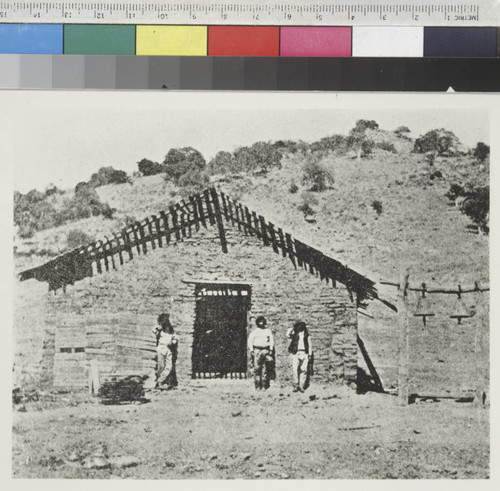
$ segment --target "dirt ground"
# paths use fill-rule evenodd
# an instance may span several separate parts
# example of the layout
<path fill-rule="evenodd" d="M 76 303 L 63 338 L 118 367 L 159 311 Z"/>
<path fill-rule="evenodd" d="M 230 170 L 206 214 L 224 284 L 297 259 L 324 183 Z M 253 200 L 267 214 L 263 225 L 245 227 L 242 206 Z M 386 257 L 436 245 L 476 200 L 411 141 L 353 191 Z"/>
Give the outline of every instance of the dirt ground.
<path fill-rule="evenodd" d="M 13 478 L 44 478 L 251 479 L 351 479 L 368 478 L 489 479 L 489 410 L 451 399 L 427 400 L 402 408 L 394 395 L 370 393 L 359 395 L 347 387 L 312 385 L 305 394 L 293 393 L 290 387 L 275 384 L 266 392 L 254 392 L 249 380 L 195 380 L 173 391 L 145 393 L 150 402 L 103 406 L 96 398 L 73 394 L 46 394 L 41 400 L 15 406 L 13 417 Z"/>

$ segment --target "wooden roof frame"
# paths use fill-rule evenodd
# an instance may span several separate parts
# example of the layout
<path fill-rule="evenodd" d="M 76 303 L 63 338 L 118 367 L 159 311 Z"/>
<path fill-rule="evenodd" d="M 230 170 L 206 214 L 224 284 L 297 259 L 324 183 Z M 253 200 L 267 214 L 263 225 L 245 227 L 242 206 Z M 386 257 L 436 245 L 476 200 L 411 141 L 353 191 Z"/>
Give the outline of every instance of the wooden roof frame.
<path fill-rule="evenodd" d="M 225 234 L 224 221 L 232 224 L 243 234 L 253 236 L 282 257 L 288 257 L 295 268 L 302 268 L 333 286 L 338 282 L 342 284 L 351 292 L 356 293 L 358 304 L 366 300 L 377 299 L 396 312 L 396 307 L 379 296 L 374 282 L 318 250 L 292 237 L 291 235 L 240 203 L 214 188 L 210 188 L 200 193 L 169 207 L 168 211 L 162 211 L 113 234 L 111 239 L 100 240 L 61 255 L 37 267 L 26 270 L 18 274 L 21 282 L 32 278 L 49 283 L 49 291 L 55 291 L 82 279 L 94 276 L 94 270 L 99 274 L 124 264 L 126 258 L 131 261 L 135 254 L 140 255 L 182 240 L 202 227 L 217 226 L 221 247 L 224 253 L 228 253 L 228 246 Z"/>

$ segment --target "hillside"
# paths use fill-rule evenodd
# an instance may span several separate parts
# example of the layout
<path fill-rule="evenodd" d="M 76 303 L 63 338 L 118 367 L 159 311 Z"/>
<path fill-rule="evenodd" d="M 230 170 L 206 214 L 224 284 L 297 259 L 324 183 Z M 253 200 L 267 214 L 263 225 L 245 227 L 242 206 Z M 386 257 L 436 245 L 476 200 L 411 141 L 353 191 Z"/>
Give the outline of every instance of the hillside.
<path fill-rule="evenodd" d="M 367 129 L 366 134 L 377 144 L 370 154 L 358 159 L 356 151 L 311 150 L 312 146 L 303 152 L 283 152 L 281 164 L 262 173 L 250 172 L 210 175 L 210 184 L 219 188 L 303 241 L 321 250 L 374 280 L 398 281 L 402 271 L 411 267 L 411 284 L 416 286 L 423 282 L 430 288 L 437 287 L 473 286 L 475 280 L 484 285 L 489 283 L 489 243 L 487 235 L 480 235 L 470 219 L 445 197 L 451 184 L 470 182 L 480 187 L 489 183 L 488 166 L 478 163 L 470 153 L 436 157 L 432 169 L 442 176 L 431 179 L 425 154 L 412 153 L 414 143 L 411 139 L 398 137 L 393 132 Z M 96 187 L 100 200 L 116 210 L 112 218 L 96 216 L 40 231 L 28 239 L 16 238 L 16 271 L 22 271 L 68 249 L 66 238 L 69 231 L 79 230 L 93 240 L 106 237 L 136 220 L 140 220 L 187 196 L 190 190 L 166 181 L 162 174 L 145 177 L 132 176 L 129 183 Z M 449 295 L 435 300 L 435 310 L 438 315 L 433 321 L 431 330 L 421 330 L 421 319 L 414 319 L 416 328 L 412 333 L 413 363 L 420 390 L 469 390 L 474 360 L 474 333 L 479 321 L 474 317 L 458 327 L 448 316 L 453 310 L 456 299 Z M 379 303 L 368 307 L 368 317 L 360 316 L 360 332 L 386 385 L 395 385 L 397 377 L 397 318 Z M 310 183 L 303 183 L 304 164 L 311 159 L 319 163 L 334 179 L 334 183 L 321 192 L 310 192 Z M 29 315 L 28 298 L 36 297 L 37 310 L 43 302 L 41 295 L 46 285 L 32 285 L 17 297 L 15 310 L 36 323 L 36 311 Z M 26 334 L 21 325 L 15 336 L 25 344 L 18 351 L 29 350 L 29 342 L 39 351 L 36 336 Z M 395 302 L 396 288 L 379 286 L 382 296 Z M 311 211 L 307 216 L 299 209 L 306 199 Z M 466 298 L 471 307 L 476 299 Z M 414 294 L 412 305 L 418 300 Z"/>

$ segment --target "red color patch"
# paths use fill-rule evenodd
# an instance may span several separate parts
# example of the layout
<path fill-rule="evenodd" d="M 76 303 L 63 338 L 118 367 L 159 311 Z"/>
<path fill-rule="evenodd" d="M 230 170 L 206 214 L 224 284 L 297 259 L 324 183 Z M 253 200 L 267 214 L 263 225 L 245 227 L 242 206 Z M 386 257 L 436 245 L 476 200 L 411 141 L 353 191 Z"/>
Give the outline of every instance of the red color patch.
<path fill-rule="evenodd" d="M 280 27 L 240 26 L 208 26 L 208 56 L 279 56 L 279 45 Z"/>

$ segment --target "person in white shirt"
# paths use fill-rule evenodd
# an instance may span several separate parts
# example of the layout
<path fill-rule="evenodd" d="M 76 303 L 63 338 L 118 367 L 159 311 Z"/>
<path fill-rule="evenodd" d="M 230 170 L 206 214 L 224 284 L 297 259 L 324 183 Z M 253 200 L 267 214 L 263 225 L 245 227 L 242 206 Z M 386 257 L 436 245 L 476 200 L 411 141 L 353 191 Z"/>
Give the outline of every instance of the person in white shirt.
<path fill-rule="evenodd" d="M 248 341 L 248 346 L 250 350 L 250 355 L 252 360 L 255 388 L 258 390 L 267 390 L 269 387 L 271 364 L 274 363 L 274 338 L 271 330 L 265 326 L 268 324 L 264 316 L 259 316 L 256 320 L 256 328 L 250 334 Z"/>
<path fill-rule="evenodd" d="M 158 318 L 158 326 L 152 330 L 156 337 L 157 352 L 156 388 L 172 389 L 177 386 L 177 382 L 175 366 L 177 355 L 178 340 L 175 333 L 168 313 L 161 313 Z"/>
<path fill-rule="evenodd" d="M 287 330 L 287 335 L 291 340 L 289 347 L 289 351 L 291 358 L 292 372 L 292 376 L 294 388 L 294 392 L 298 391 L 303 392 L 306 390 L 309 382 L 309 368 L 312 356 L 312 348 L 311 339 L 306 326 L 305 322 L 299 321 L 295 323 L 293 327 Z"/>

